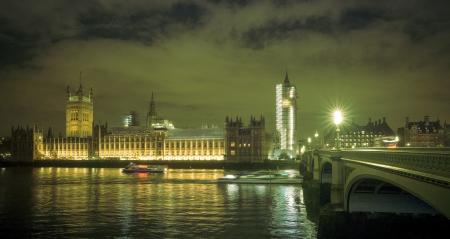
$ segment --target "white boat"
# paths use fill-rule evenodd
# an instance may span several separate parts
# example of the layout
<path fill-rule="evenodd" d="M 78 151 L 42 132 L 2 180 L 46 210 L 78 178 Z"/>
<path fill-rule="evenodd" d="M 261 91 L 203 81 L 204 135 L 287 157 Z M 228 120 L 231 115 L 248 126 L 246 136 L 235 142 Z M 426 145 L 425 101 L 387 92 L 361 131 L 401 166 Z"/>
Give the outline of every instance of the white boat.
<path fill-rule="evenodd" d="M 164 173 L 167 169 L 167 167 L 162 165 L 150 165 L 152 166 L 146 165 L 137 165 L 133 163 L 131 163 L 121 170 L 123 171 L 121 172 L 128 173 Z"/>
<path fill-rule="evenodd" d="M 218 179 L 218 183 L 228 183 L 251 184 L 301 184 L 302 180 L 298 173 L 290 171 L 258 171 L 253 173 L 243 174 L 230 174 L 225 176 Z"/>

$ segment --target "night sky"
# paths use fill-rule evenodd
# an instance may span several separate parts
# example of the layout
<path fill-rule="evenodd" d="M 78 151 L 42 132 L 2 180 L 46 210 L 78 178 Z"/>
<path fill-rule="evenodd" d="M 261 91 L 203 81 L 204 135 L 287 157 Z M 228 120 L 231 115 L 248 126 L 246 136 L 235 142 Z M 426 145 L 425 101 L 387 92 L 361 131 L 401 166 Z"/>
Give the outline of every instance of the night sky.
<path fill-rule="evenodd" d="M 226 115 L 241 115 L 246 121 L 251 114 L 266 116 L 268 130 L 274 129 L 275 95 L 275 84 L 283 81 L 284 71 L 288 71 L 291 81 L 298 88 L 298 123 L 302 137 L 306 137 L 329 123 L 329 109 L 335 105 L 342 105 L 356 122 L 364 124 L 370 116 L 374 119 L 386 116 L 388 122 L 394 130 L 403 124 L 406 115 L 413 119 L 422 119 L 425 114 L 450 122 L 450 0 L 364 0 L 342 1 L 337 0 L 269 1 L 220 0 L 200 1 L 62 0 L 1 0 L 0 8 L 0 135 L 9 135 L 11 125 L 39 124 L 42 128 L 52 126 L 58 131 L 64 132 L 65 117 L 64 112 L 66 86 L 78 87 L 80 70 L 83 84 L 87 89 L 93 86 L 95 99 L 95 122 L 108 121 L 109 125 L 120 125 L 122 116 L 131 110 L 137 110 L 143 123 L 152 90 L 155 94 L 158 112 L 179 127 L 198 127 L 205 123 L 222 126 Z"/>

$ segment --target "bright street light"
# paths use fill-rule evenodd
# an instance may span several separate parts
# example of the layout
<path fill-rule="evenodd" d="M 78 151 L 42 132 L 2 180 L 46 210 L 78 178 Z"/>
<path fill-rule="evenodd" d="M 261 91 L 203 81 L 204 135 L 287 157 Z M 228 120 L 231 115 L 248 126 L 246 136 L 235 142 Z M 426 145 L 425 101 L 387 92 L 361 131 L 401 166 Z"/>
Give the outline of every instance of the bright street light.
<path fill-rule="evenodd" d="M 307 140 L 308 144 L 310 144 L 312 140 L 311 137 L 308 137 Z"/>
<path fill-rule="evenodd" d="M 342 123 L 343 119 L 343 115 L 341 111 L 342 110 L 336 109 L 333 113 L 333 121 L 336 126 L 340 125 Z"/>

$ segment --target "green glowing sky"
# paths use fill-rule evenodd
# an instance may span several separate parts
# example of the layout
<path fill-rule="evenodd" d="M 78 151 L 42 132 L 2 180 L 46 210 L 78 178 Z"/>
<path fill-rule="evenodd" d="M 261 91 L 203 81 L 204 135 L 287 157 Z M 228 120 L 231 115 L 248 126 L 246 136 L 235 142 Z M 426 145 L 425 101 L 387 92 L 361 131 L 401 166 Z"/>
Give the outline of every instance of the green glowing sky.
<path fill-rule="evenodd" d="M 275 84 L 282 81 L 287 69 L 292 83 L 298 88 L 299 104 L 298 124 L 303 138 L 328 124 L 329 108 L 338 103 L 348 110 L 356 122 L 363 123 L 370 117 L 374 119 L 385 116 L 394 130 L 402 124 L 406 115 L 415 120 L 427 115 L 450 121 L 450 7 L 448 1 L 405 0 L 379 1 L 337 1 L 327 0 L 305 1 L 151 1 L 63 1 L 49 0 L 22 4 L 12 1 L 1 1 L 0 8 L 0 91 L 2 102 L 0 109 L 0 134 L 8 135 L 10 125 L 38 123 L 42 127 L 52 126 L 62 133 L 64 128 L 65 86 L 78 86 L 79 71 L 83 72 L 83 85 L 87 88 L 93 87 L 95 98 L 95 121 L 107 121 L 111 125 L 120 125 L 122 116 L 131 110 L 138 110 L 143 122 L 152 90 L 156 96 L 158 113 L 180 127 L 197 127 L 205 123 L 222 126 L 226 115 L 239 115 L 246 119 L 252 114 L 266 116 L 268 129 L 274 129 L 275 95 Z"/>

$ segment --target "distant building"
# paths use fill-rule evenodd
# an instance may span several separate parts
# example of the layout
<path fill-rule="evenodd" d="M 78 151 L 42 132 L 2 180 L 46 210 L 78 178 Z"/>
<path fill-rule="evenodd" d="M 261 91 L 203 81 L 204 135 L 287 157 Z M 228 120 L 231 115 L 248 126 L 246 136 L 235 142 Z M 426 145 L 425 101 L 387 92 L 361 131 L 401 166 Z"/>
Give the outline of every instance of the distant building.
<path fill-rule="evenodd" d="M 92 156 L 94 151 L 92 138 L 76 137 L 58 137 L 54 138 L 44 138 L 44 140 L 35 143 L 39 149 L 34 155 L 33 159 L 74 159 L 78 160 L 87 159 Z"/>
<path fill-rule="evenodd" d="M 241 118 L 232 119 L 227 117 L 225 123 L 226 130 L 225 137 L 225 154 L 227 160 L 252 161 L 261 161 L 267 159 L 267 152 L 265 140 L 265 119 L 261 116 L 259 120 L 251 116 L 250 122 L 248 126 L 243 126 Z"/>
<path fill-rule="evenodd" d="M 72 95 L 68 87 L 68 100 L 66 110 L 66 125 L 67 137 L 54 137 L 51 127 L 45 137 L 37 127 L 31 128 L 12 128 L 11 135 L 11 149 L 12 157 L 17 160 L 46 159 L 68 159 L 83 160 L 92 158 L 113 159 L 156 160 L 223 160 L 225 156 L 224 130 L 217 128 L 185 129 L 176 129 L 170 121 L 159 118 L 156 114 L 156 106 L 153 95 L 147 119 L 148 125 L 141 127 L 137 126 L 136 113 L 131 112 L 131 118 L 126 127 L 117 127 L 109 129 L 107 124 L 92 126 L 93 109 L 92 104 L 92 90 L 88 97 L 83 95 L 82 85 L 76 95 Z"/>
<path fill-rule="evenodd" d="M 444 146 L 445 140 L 445 129 L 441 125 L 439 120 L 431 121 L 429 116 L 425 116 L 423 121 L 410 121 L 408 117 L 407 117 L 405 122 L 405 126 L 398 129 L 398 133 L 400 137 L 400 142 L 401 146 L 408 147 L 440 147 Z"/>
<path fill-rule="evenodd" d="M 446 147 L 450 147 L 450 122 L 448 125 L 447 122 L 444 122 L 444 146 Z"/>
<path fill-rule="evenodd" d="M 43 149 L 43 135 L 42 131 L 38 130 L 36 126 L 32 128 L 27 127 L 26 128 L 18 127 L 16 128 L 12 127 L 11 132 L 11 153 L 14 159 L 21 160 L 30 160 L 35 159 L 40 157 L 40 153 Z"/>
<path fill-rule="evenodd" d="M 93 126 L 93 96 L 91 90 L 88 96 L 84 96 L 81 84 L 76 94 L 72 95 L 69 87 L 67 91 L 66 122 L 66 137 L 59 136 L 55 137 L 50 127 L 44 137 L 43 131 L 36 127 L 30 128 L 11 128 L 11 148 L 12 158 L 18 160 L 47 159 L 65 159 L 76 160 L 99 159 L 148 160 L 226 160 L 259 161 L 267 159 L 265 124 L 264 118 L 257 119 L 251 116 L 249 126 L 243 126 L 240 119 L 234 120 L 227 118 L 225 123 L 226 129 L 214 127 L 208 127 L 184 129 L 175 128 L 172 123 L 159 117 L 156 112 L 156 105 L 153 93 L 145 126 L 138 125 L 136 112 L 131 112 L 124 127 L 115 127 L 109 128 L 107 124 Z M 288 122 L 290 132 L 293 121 L 291 117 Z"/>
<path fill-rule="evenodd" d="M 0 160 L 5 159 L 9 159 L 11 156 L 11 149 L 10 138 L 0 136 Z"/>
<path fill-rule="evenodd" d="M 138 117 L 138 115 L 136 111 L 130 111 L 130 113 L 123 118 L 123 126 L 126 127 L 135 127 L 139 126 Z"/>
<path fill-rule="evenodd" d="M 450 147 L 450 122 L 448 125 L 447 122 L 444 122 L 443 129 L 444 127 L 444 137 L 443 135 L 444 142 L 444 146 L 446 147 Z"/>
<path fill-rule="evenodd" d="M 276 84 L 276 126 L 277 134 L 279 138 L 279 150 L 278 154 L 287 154 L 291 157 L 295 157 L 297 148 L 297 133 L 296 129 L 297 111 L 297 94 L 296 87 L 291 84 L 289 80 L 288 74 L 286 73 L 284 81 L 282 84 Z"/>
<path fill-rule="evenodd" d="M 81 84 L 75 94 L 72 94 L 69 85 L 67 88 L 66 114 L 66 137 L 80 137 L 84 138 L 92 136 L 93 120 L 93 94 L 92 87 L 88 95 L 84 95 L 83 88 Z"/>
<path fill-rule="evenodd" d="M 351 124 L 341 126 L 340 136 L 341 146 L 343 148 L 353 148 L 376 147 L 395 147 L 397 144 L 397 140 L 394 132 L 387 123 L 384 117 L 383 118 L 373 122 L 370 118 L 366 125 L 359 125 L 353 122 L 349 123 Z M 336 135 L 334 129 L 326 136 L 326 141 L 328 146 L 335 146 L 336 142 Z"/>
<path fill-rule="evenodd" d="M 146 122 L 146 126 L 147 128 L 160 129 L 175 129 L 175 128 L 174 124 L 170 121 L 162 118 L 157 115 L 156 106 L 156 105 L 153 92 L 152 91 L 151 100 L 149 105 L 149 109 L 147 115 Z"/>
<path fill-rule="evenodd" d="M 99 158 L 141 159 L 144 160 L 224 160 L 224 134 L 222 129 L 175 129 L 171 130 L 163 129 L 161 130 L 137 130 L 134 132 L 120 132 L 116 131 L 100 138 L 98 152 Z"/>

